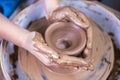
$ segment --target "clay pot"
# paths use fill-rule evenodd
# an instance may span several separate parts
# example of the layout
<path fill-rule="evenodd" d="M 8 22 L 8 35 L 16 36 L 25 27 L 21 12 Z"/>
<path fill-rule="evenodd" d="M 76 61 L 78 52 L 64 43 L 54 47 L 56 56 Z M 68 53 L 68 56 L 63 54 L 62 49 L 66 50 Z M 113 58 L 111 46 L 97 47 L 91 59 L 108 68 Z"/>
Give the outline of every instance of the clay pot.
<path fill-rule="evenodd" d="M 78 26 L 75 25 L 75 24 L 68 22 L 56 22 L 58 23 L 54 23 L 48 27 L 48 28 L 45 32 L 45 39 L 48 45 L 53 49 L 58 52 L 62 54 L 72 55 L 76 55 L 82 52 L 82 51 L 85 47 L 86 43 L 86 32 Z"/>

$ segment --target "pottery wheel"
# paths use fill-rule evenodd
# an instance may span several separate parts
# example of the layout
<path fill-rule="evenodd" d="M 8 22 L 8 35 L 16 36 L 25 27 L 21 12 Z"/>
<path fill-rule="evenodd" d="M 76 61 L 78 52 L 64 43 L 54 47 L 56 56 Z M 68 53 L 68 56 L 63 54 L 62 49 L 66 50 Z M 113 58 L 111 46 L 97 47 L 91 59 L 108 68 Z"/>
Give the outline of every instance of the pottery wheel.
<path fill-rule="evenodd" d="M 61 79 L 66 80 L 94 80 L 92 79 L 101 80 L 105 80 L 108 76 L 113 66 L 114 55 L 113 54 L 113 48 L 111 40 L 107 34 L 103 31 L 101 30 L 97 27 L 94 26 L 92 27 L 93 31 L 93 45 L 94 45 L 92 49 L 92 54 L 88 57 L 82 59 L 84 59 L 88 62 L 92 63 L 94 68 L 94 70 L 92 71 L 81 69 L 80 69 L 76 71 L 72 71 L 69 73 L 60 72 L 55 68 L 51 68 L 44 65 L 37 59 L 27 51 L 23 49 L 19 48 L 19 60 L 21 68 L 23 72 L 28 78 L 29 80 L 61 80 Z M 45 19 L 42 19 L 35 21 L 29 26 L 29 30 L 32 31 L 37 31 L 41 33 L 42 33 L 43 37 L 45 34 L 45 32 L 49 25 L 49 24 Z M 59 79 L 58 79 L 58 75 L 61 78 Z M 80 56 L 75 56 L 78 57 L 82 57 Z M 97 24 L 92 24 L 95 25 Z M 49 35 L 51 35 L 50 33 Z M 60 70 L 62 70 L 61 68 Z"/>

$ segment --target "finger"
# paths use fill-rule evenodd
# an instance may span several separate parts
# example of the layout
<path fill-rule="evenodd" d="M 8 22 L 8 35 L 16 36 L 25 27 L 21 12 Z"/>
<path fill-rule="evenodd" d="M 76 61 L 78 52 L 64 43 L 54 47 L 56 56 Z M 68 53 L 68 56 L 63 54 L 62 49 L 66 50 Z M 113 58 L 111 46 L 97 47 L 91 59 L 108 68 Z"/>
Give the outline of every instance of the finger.
<path fill-rule="evenodd" d="M 43 38 L 41 34 L 36 32 L 31 32 L 29 36 L 28 37 L 28 38 L 25 42 L 25 44 L 28 44 L 26 45 L 25 46 L 26 51 L 27 50 L 39 60 L 45 65 L 47 66 L 54 65 L 52 62 L 53 57 L 55 59 L 59 58 L 59 55 L 56 53 L 58 52 L 56 52 L 49 47 L 48 47 Z"/>
<path fill-rule="evenodd" d="M 82 19 L 82 22 L 88 24 L 88 27 L 85 27 L 85 28 L 87 35 L 87 43 L 85 51 L 84 49 L 85 56 L 89 56 L 91 54 L 92 44 L 92 30 L 91 26 L 89 22 L 89 20 L 85 15 L 85 14 L 79 11 L 78 10 L 71 7 L 71 9 L 73 12 L 77 12 L 75 13 L 77 14 L 79 19 Z M 76 20 L 75 22 L 77 22 Z M 79 23 L 78 24 L 79 26 Z"/>
<path fill-rule="evenodd" d="M 72 7 L 69 7 L 70 10 L 69 15 L 67 15 L 70 19 L 70 20 L 76 24 L 77 25 L 85 29 L 89 27 L 89 23 L 88 19 L 85 15 L 85 14 L 76 9 Z"/>
<path fill-rule="evenodd" d="M 68 67 L 79 68 L 83 68 L 83 67 L 87 69 L 92 70 L 94 68 L 90 65 L 92 64 L 87 63 L 84 59 L 80 58 L 78 58 L 70 56 L 64 55 L 65 56 L 60 56 L 60 60 L 59 58 L 57 61 L 58 64 L 63 66 L 64 67 L 68 66 L 66 67 L 70 68 Z"/>
<path fill-rule="evenodd" d="M 93 40 L 92 28 L 90 26 L 87 30 L 86 28 L 87 36 L 87 42 L 86 47 L 84 51 L 84 56 L 87 57 L 91 54 L 92 46 L 92 40 L 93 42 L 92 38 Z"/>
<path fill-rule="evenodd" d="M 35 43 L 34 45 L 39 53 L 39 51 L 45 52 L 46 55 L 51 58 L 56 58 L 54 59 L 58 58 L 59 58 L 59 57 L 58 53 L 54 51 L 54 50 L 49 47 L 48 47 L 43 38 L 41 34 L 36 32 L 35 36 L 33 40 Z"/>
<path fill-rule="evenodd" d="M 50 18 L 51 21 L 55 22 L 56 21 L 60 21 L 67 20 L 73 22 L 77 25 L 81 27 L 86 29 L 87 28 L 89 27 L 89 22 L 85 15 L 81 12 L 69 6 L 64 6 L 66 7 L 61 7 L 53 11 L 52 16 Z"/>
<path fill-rule="evenodd" d="M 49 19 L 50 21 L 54 22 L 61 21 L 65 19 L 67 14 L 68 14 L 68 10 L 67 9 L 63 7 L 60 7 L 58 8 L 52 12 L 52 14 Z"/>

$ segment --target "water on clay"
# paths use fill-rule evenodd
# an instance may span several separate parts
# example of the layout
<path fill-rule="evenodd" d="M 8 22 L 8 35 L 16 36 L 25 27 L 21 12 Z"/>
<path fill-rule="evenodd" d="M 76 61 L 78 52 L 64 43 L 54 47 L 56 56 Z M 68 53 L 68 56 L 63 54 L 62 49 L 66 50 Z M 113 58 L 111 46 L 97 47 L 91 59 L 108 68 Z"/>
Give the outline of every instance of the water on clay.
<path fill-rule="evenodd" d="M 120 50 L 116 48 L 115 44 L 114 46 L 115 56 L 114 66 L 113 69 L 110 74 L 107 80 L 120 80 Z M 10 55 L 11 61 L 10 60 L 11 64 L 13 64 L 14 69 L 16 69 L 16 65 L 15 64 L 18 59 L 18 55 L 14 54 L 17 52 L 17 48 L 15 46 L 15 53 L 14 53 Z M 12 80 L 16 80 L 18 77 L 17 73 L 16 75 L 16 70 L 13 75 L 10 77 L 15 78 Z M 0 80 L 5 80 L 3 77 L 1 70 L 0 71 Z M 43 28 L 41 32 L 43 32 L 42 34 L 44 35 L 44 33 L 45 28 Z M 29 26 L 33 24 L 31 22 Z M 34 28 L 35 28 L 35 27 L 34 26 Z"/>

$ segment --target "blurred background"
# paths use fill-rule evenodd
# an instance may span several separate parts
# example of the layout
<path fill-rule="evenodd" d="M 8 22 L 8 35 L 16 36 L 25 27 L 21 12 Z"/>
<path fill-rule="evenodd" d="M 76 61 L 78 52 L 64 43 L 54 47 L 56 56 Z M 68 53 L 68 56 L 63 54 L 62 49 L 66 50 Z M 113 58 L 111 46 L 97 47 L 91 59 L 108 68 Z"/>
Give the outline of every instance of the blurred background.
<path fill-rule="evenodd" d="M 108 6 L 119 11 L 120 11 L 120 0 L 99 0 L 99 1 Z"/>

